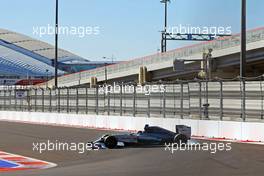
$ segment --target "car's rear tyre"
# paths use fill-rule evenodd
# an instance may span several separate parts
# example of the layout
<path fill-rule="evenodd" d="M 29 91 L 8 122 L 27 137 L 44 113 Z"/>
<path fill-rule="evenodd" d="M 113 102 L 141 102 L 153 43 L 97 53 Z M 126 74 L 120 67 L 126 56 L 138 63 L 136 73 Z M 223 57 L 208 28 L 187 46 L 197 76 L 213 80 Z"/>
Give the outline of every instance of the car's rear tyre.
<path fill-rule="evenodd" d="M 177 134 L 174 138 L 174 143 L 181 144 L 187 144 L 188 140 L 187 136 L 183 134 Z"/>
<path fill-rule="evenodd" d="M 117 139 L 113 136 L 106 136 L 104 140 L 104 143 L 107 148 L 112 149 L 117 147 L 117 143 L 118 143 Z"/>

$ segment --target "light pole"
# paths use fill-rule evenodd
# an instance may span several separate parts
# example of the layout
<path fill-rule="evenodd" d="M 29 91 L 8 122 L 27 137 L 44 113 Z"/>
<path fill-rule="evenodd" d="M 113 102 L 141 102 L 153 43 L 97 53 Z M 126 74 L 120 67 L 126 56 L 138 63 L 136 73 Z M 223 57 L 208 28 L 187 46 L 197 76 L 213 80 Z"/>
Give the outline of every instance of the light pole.
<path fill-rule="evenodd" d="M 246 0 L 241 0 L 241 46 L 240 63 L 240 76 L 242 83 L 242 101 L 241 118 L 244 120 L 242 121 L 246 121 L 246 85 L 245 81 L 246 73 L 246 43 L 247 45 L 246 36 Z"/>
<path fill-rule="evenodd" d="M 241 7 L 242 5 L 241 10 L 241 47 L 240 64 L 240 77 L 242 78 L 246 77 L 246 0 L 241 0 Z"/>
<path fill-rule="evenodd" d="M 58 86 L 58 7 L 59 3 L 58 5 L 58 0 L 56 0 L 55 18 L 55 58 L 54 62 L 55 70 L 55 88 L 59 87 Z"/>
<path fill-rule="evenodd" d="M 167 42 L 166 38 L 167 30 L 167 20 L 168 12 L 167 14 L 168 8 L 168 2 L 170 2 L 170 0 L 161 0 L 160 2 L 164 4 L 164 9 L 165 7 L 164 12 L 164 19 L 165 17 L 164 21 L 165 19 L 164 26 L 164 30 L 162 31 L 161 48 L 161 52 L 166 52 L 167 50 Z"/>

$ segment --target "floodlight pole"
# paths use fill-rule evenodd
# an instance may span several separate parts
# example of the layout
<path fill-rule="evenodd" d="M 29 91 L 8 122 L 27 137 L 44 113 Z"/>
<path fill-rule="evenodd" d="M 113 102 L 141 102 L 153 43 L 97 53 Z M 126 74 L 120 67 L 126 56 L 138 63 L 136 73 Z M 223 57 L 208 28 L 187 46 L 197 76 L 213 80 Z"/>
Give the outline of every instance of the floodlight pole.
<path fill-rule="evenodd" d="M 241 37 L 241 46 L 240 63 L 240 76 L 242 83 L 242 101 L 241 118 L 244 120 L 242 121 L 246 121 L 246 85 L 245 81 L 246 75 L 246 52 L 247 54 L 246 47 L 247 42 L 246 39 L 246 2 L 248 1 L 244 0 L 241 0 Z"/>
<path fill-rule="evenodd" d="M 246 0 L 241 0 L 242 5 L 241 14 L 241 47 L 240 64 L 240 77 L 242 78 L 246 77 Z"/>
<path fill-rule="evenodd" d="M 166 38 L 167 28 L 167 17 L 168 13 L 167 15 L 168 9 L 167 11 L 168 7 L 168 0 L 165 0 L 165 18 L 164 31 L 165 35 L 164 33 L 164 52 L 168 51 L 167 50 L 167 42 Z"/>
<path fill-rule="evenodd" d="M 162 0 L 159 2 L 164 3 L 164 9 L 165 7 L 164 14 L 165 12 L 164 17 L 165 17 L 164 21 L 165 19 L 164 26 L 164 30 L 162 31 L 162 35 L 161 48 L 161 52 L 166 52 L 167 50 L 167 41 L 166 37 L 167 31 L 167 21 L 168 17 L 167 19 L 168 15 L 168 2 L 170 2 L 170 0 Z"/>
<path fill-rule="evenodd" d="M 55 70 L 55 88 L 59 87 L 58 86 L 58 0 L 56 0 L 56 10 L 55 25 L 55 58 L 54 62 Z"/>

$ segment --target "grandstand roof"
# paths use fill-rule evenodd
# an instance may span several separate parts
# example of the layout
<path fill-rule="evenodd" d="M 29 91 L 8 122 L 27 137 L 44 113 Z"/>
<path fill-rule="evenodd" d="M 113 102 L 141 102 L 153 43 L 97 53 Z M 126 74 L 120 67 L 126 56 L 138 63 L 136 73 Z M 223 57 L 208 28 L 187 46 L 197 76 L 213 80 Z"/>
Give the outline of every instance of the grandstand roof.
<path fill-rule="evenodd" d="M 51 65 L 53 58 L 54 60 L 55 47 L 47 43 L 39 41 L 25 35 L 14 32 L 4 29 L 0 29 L 0 75 L 6 75 L 41 76 L 54 75 L 54 69 Z M 68 64 L 73 63 L 88 63 L 90 61 L 83 58 L 65 50 L 59 48 L 58 53 L 58 62 Z M 60 75 L 64 71 L 59 71 Z"/>

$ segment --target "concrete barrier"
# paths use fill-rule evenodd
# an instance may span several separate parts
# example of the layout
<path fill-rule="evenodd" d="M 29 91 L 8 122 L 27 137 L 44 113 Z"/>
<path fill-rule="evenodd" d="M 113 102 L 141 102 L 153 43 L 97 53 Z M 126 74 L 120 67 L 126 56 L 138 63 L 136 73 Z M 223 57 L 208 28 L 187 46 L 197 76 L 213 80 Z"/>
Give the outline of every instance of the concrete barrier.
<path fill-rule="evenodd" d="M 203 120 L 199 120 L 164 118 L 149 118 L 143 117 L 117 116 L 87 115 L 79 114 L 81 115 L 71 114 L 43 113 L 35 112 L 26 112 L 4 111 L 0 111 L 0 120 L 5 121 L 31 123 L 43 124 L 52 125 L 59 125 L 76 127 L 97 128 L 110 129 L 117 130 L 142 130 L 145 124 L 162 126 L 163 127 L 170 130 L 175 131 L 175 125 L 187 125 L 192 127 L 192 135 L 199 136 L 230 139 L 241 140 L 259 141 L 264 142 L 264 123 L 241 122 L 225 121 Z"/>

